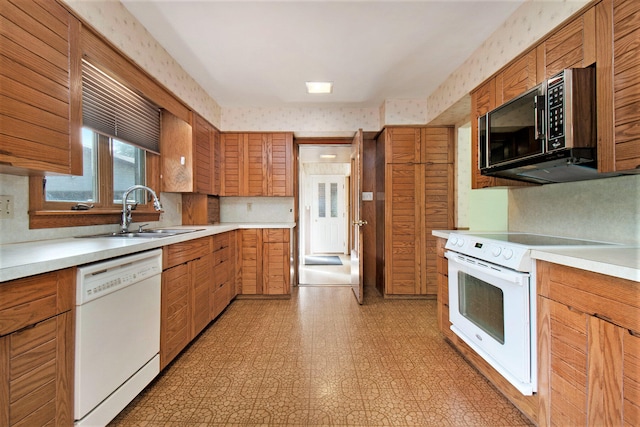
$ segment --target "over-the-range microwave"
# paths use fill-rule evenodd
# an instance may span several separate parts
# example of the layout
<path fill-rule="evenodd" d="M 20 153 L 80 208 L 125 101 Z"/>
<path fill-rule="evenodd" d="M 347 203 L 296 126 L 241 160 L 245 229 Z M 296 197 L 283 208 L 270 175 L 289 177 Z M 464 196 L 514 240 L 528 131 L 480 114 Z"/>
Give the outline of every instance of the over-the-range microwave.
<path fill-rule="evenodd" d="M 596 151 L 597 142 L 596 127 L 595 68 L 574 68 L 564 70 L 517 97 L 482 116 L 478 120 L 479 167 L 482 174 L 538 183 L 564 182 L 598 178 Z"/>

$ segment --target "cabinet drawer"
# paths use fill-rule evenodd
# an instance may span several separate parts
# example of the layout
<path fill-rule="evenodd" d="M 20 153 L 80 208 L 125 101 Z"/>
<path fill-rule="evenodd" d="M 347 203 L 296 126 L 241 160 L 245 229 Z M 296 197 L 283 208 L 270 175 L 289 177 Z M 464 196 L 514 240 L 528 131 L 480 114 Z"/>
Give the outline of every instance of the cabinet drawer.
<path fill-rule="evenodd" d="M 230 281 L 230 262 L 223 262 L 223 263 L 217 264 L 214 268 L 214 282 L 216 286 Z"/>
<path fill-rule="evenodd" d="M 227 262 L 230 260 L 230 248 L 226 248 L 220 249 L 214 252 L 214 262 L 213 260 L 214 266 L 216 266 L 222 263 Z"/>
<path fill-rule="evenodd" d="M 163 248 L 163 269 L 167 269 L 194 259 L 202 257 L 212 252 L 212 238 L 210 236 L 169 245 Z"/>
<path fill-rule="evenodd" d="M 537 268 L 538 272 L 538 293 L 550 299 L 560 302 L 589 315 L 595 315 L 619 326 L 636 331 L 640 331 L 640 318 L 636 304 L 640 290 L 640 283 L 579 269 L 545 262 L 538 261 Z"/>
<path fill-rule="evenodd" d="M 75 291 L 75 269 L 67 269 L 11 281 L 0 284 L 0 336 L 7 334 L 61 313 L 72 309 L 74 305 Z"/>
<path fill-rule="evenodd" d="M 230 232 L 226 232 L 226 233 L 217 234 L 213 236 L 213 250 L 216 251 L 220 249 L 227 248 L 230 246 Z"/>
<path fill-rule="evenodd" d="M 263 242 L 272 243 L 289 242 L 289 229 L 263 229 Z"/>

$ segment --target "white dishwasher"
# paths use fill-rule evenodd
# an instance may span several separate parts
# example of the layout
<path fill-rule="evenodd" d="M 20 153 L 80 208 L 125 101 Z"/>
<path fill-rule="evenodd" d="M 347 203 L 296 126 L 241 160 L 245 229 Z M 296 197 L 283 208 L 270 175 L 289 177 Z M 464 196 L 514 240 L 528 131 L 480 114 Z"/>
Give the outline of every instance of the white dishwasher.
<path fill-rule="evenodd" d="M 105 426 L 152 381 L 159 372 L 160 322 L 160 299 L 162 260 L 162 249 L 157 249 L 79 267 L 77 271 L 74 417 L 76 426 Z"/>

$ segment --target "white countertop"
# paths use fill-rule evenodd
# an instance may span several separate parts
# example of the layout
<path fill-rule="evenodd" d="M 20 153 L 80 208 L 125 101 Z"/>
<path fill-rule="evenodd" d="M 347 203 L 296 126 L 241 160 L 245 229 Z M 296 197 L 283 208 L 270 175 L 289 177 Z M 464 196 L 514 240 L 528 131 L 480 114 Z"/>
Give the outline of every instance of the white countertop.
<path fill-rule="evenodd" d="M 624 279 L 640 282 L 640 247 L 621 245 L 614 246 L 587 248 L 583 247 L 579 248 L 535 249 L 530 252 L 532 258 L 607 275 Z M 434 230 L 432 235 L 447 239 L 450 233 L 473 233 L 472 231 L 450 230 Z"/>
<path fill-rule="evenodd" d="M 200 231 L 159 238 L 114 238 L 110 237 L 100 238 L 72 238 L 38 241 L 0 245 L 0 282 L 6 281 L 89 263 L 156 248 L 193 239 L 238 229 L 261 228 L 294 228 L 296 223 L 223 223 L 209 226 L 174 226 L 162 228 L 181 229 L 196 229 Z"/>

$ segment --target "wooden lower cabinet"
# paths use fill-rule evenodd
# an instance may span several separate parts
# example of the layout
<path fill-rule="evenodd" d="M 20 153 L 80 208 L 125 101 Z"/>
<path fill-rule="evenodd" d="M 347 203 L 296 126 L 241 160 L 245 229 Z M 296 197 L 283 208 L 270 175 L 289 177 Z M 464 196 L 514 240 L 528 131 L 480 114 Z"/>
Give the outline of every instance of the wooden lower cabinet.
<path fill-rule="evenodd" d="M 544 262 L 538 262 L 538 343 L 540 426 L 561 425 L 618 426 L 640 424 L 640 307 L 640 283 Z"/>
<path fill-rule="evenodd" d="M 266 295 L 285 295 L 290 294 L 290 229 L 263 229 L 263 293 Z"/>
<path fill-rule="evenodd" d="M 239 241 L 240 247 L 240 268 L 241 282 L 239 294 L 246 295 L 290 295 L 290 257 L 291 253 L 290 246 L 290 228 L 281 229 L 270 228 L 268 229 L 247 229 L 239 231 L 240 235 Z"/>
<path fill-rule="evenodd" d="M 75 269 L 65 269 L 0 284 L 0 402 L 0 426 L 69 426 L 73 424 L 73 379 L 74 357 L 75 303 Z"/>
<path fill-rule="evenodd" d="M 185 263 L 169 269 L 162 272 L 161 303 L 161 327 L 160 360 L 161 369 L 167 366 L 184 348 L 191 340 L 190 314 L 191 304 L 190 292 L 191 278 L 189 271 L 189 265 Z"/>
<path fill-rule="evenodd" d="M 228 242 L 235 239 L 235 231 L 187 241 L 163 247 L 163 264 L 161 300 L 160 366 L 164 368 L 216 317 L 222 312 L 235 296 L 235 278 L 230 265 L 235 256 L 235 246 L 228 243 L 222 248 L 218 246 L 221 242 Z M 227 254 L 225 268 L 219 264 L 221 253 Z M 224 296 L 216 294 L 216 289 L 226 284 Z"/>
<path fill-rule="evenodd" d="M 210 285 L 209 292 L 209 314 L 211 319 L 217 317 L 228 305 L 237 294 L 236 287 L 236 231 L 214 235 L 213 272 L 213 279 Z"/>
<path fill-rule="evenodd" d="M 438 280 L 437 309 L 437 317 L 439 330 L 446 338 L 453 339 L 453 333 L 450 328 L 451 324 L 449 320 L 449 308 L 448 275 L 448 261 L 445 257 L 445 246 L 447 239 L 443 238 L 436 238 L 437 256 L 437 274 Z"/>

